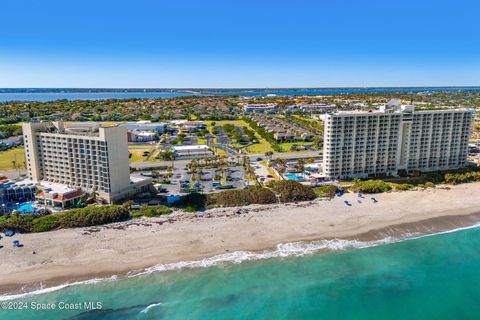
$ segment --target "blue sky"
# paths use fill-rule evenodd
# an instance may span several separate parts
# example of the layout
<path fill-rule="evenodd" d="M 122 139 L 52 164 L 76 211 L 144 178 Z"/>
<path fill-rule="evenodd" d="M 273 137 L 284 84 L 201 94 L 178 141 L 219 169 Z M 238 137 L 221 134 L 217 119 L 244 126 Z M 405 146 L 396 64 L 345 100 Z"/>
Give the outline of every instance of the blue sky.
<path fill-rule="evenodd" d="M 439 1 L 421 0 L 385 1 L 339 0 L 244 1 L 120 0 L 3 0 L 0 6 L 0 87 L 291 87 L 480 85 L 480 25 L 478 21 L 479 1 Z"/>

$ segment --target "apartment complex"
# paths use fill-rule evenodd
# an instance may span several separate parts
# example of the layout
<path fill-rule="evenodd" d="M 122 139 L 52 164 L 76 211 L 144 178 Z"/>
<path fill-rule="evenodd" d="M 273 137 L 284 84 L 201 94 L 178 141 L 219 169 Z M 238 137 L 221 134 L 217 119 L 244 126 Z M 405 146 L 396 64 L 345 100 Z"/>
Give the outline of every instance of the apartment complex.
<path fill-rule="evenodd" d="M 24 141 L 26 153 L 26 164 L 29 178 L 36 183 L 45 182 L 59 183 L 72 187 L 78 187 L 84 190 L 98 192 L 99 197 L 110 203 L 123 199 L 135 193 L 138 186 L 132 184 L 130 180 L 128 157 L 127 128 L 122 126 L 103 127 L 97 124 L 88 123 L 84 124 L 77 124 L 66 126 L 61 122 L 24 123 L 23 127 Z"/>
<path fill-rule="evenodd" d="M 265 104 L 244 104 L 243 106 L 243 110 L 248 113 L 254 112 L 257 113 L 275 113 L 278 111 L 277 108 L 277 104 L 273 103 L 269 103 Z"/>
<path fill-rule="evenodd" d="M 264 114 L 259 113 L 257 114 L 253 114 L 251 118 L 258 126 L 263 128 L 266 131 L 272 134 L 273 138 L 279 142 L 284 142 L 289 141 L 293 142 L 300 141 L 312 141 L 315 134 L 311 131 L 296 124 L 290 121 L 283 119 Z"/>
<path fill-rule="evenodd" d="M 414 106 L 400 105 L 397 100 L 381 107 L 379 111 L 338 112 L 324 115 L 323 119 L 325 123 L 324 138 L 324 155 L 323 164 L 325 176 L 331 178 L 360 178 L 390 176 L 398 175 L 399 170 L 410 172 L 418 170 L 423 172 L 464 168 L 467 160 L 469 135 L 475 114 L 473 110 L 461 109 L 455 109 L 424 111 L 416 111 Z"/>

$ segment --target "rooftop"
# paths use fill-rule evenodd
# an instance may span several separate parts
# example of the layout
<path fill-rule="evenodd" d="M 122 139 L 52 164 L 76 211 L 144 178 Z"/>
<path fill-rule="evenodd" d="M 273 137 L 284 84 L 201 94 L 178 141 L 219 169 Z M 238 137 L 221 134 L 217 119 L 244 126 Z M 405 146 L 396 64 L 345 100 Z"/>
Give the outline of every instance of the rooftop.
<path fill-rule="evenodd" d="M 173 148 L 175 151 L 179 151 L 196 150 L 206 150 L 210 148 L 206 145 L 186 145 L 184 146 L 173 146 Z"/>
<path fill-rule="evenodd" d="M 56 193 L 60 194 L 64 194 L 76 191 L 77 190 L 76 188 L 72 188 L 64 184 L 54 183 L 49 182 L 45 181 L 43 181 L 39 183 L 45 193 L 49 193 L 53 194 Z"/>

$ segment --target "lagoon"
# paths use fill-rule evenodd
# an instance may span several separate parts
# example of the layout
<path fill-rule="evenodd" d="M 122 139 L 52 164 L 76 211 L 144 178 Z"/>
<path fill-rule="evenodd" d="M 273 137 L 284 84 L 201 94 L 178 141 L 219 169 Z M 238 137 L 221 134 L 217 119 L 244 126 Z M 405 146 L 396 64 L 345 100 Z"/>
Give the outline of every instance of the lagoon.
<path fill-rule="evenodd" d="M 350 94 L 361 93 L 381 93 L 414 92 L 436 92 L 443 91 L 447 92 L 462 91 L 480 91 L 480 87 L 399 87 L 395 88 L 341 88 L 289 89 L 207 89 L 178 89 L 155 91 L 155 89 L 142 89 L 137 91 L 130 89 L 125 89 L 125 92 L 119 90 L 115 90 L 110 92 L 105 89 L 98 89 L 102 92 L 97 92 L 93 89 L 60 89 L 56 88 L 48 89 L 0 89 L 0 102 L 15 101 L 30 101 L 45 102 L 59 100 L 94 100 L 144 98 L 172 98 L 181 96 L 204 95 L 225 95 L 258 96 L 273 95 L 284 96 L 315 95 Z"/>

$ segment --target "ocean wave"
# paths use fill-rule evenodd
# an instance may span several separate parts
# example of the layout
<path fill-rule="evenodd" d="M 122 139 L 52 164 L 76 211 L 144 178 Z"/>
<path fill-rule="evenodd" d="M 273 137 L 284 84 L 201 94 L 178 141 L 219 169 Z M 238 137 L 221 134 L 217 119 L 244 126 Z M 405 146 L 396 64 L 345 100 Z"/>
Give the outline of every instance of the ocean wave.
<path fill-rule="evenodd" d="M 14 300 L 24 298 L 28 296 L 36 295 L 45 294 L 57 291 L 71 286 L 82 285 L 94 284 L 102 282 L 110 281 L 114 281 L 119 279 L 119 277 L 115 275 L 107 278 L 97 278 L 81 281 L 72 282 L 50 287 L 45 287 L 41 282 L 40 289 L 28 292 L 18 294 L 6 295 L 0 296 L 0 301 Z"/>
<path fill-rule="evenodd" d="M 124 277 L 119 277 L 115 275 L 107 278 L 98 278 L 82 281 L 67 283 L 56 286 L 44 288 L 43 286 L 37 290 L 19 294 L 7 295 L 0 296 L 0 301 L 14 300 L 34 295 L 46 294 L 73 286 L 80 285 L 88 285 L 102 282 L 118 280 L 146 275 L 153 273 L 186 269 L 201 268 L 205 268 L 228 264 L 239 264 L 246 261 L 263 260 L 277 258 L 300 257 L 307 256 L 322 251 L 338 251 L 367 248 L 399 242 L 413 240 L 421 238 L 451 233 L 480 227 L 480 223 L 472 225 L 428 234 L 422 233 L 409 233 L 405 234 L 401 237 L 395 237 L 387 236 L 381 239 L 372 241 L 366 241 L 339 239 L 322 240 L 307 242 L 296 242 L 279 244 L 272 250 L 267 250 L 259 252 L 247 251 L 237 251 L 216 255 L 205 259 L 164 264 L 159 264 L 145 269 L 139 272 L 130 272 Z M 143 311 L 146 312 L 151 308 L 161 304 L 161 303 L 147 306 Z"/>
<path fill-rule="evenodd" d="M 274 250 L 266 250 L 261 252 L 243 251 L 237 251 L 218 255 L 200 260 L 187 261 L 165 264 L 159 264 L 146 269 L 141 272 L 127 274 L 130 277 L 134 277 L 149 274 L 155 272 L 160 272 L 178 270 L 190 268 L 204 268 L 211 267 L 223 264 L 239 264 L 246 261 L 261 260 L 276 258 L 299 257 L 310 255 L 323 250 L 328 251 L 338 251 L 352 249 L 366 248 L 394 242 L 401 241 L 400 238 L 387 237 L 381 240 L 371 241 L 345 240 L 341 239 L 323 240 L 308 242 L 298 242 L 278 244 Z"/>
<path fill-rule="evenodd" d="M 163 305 L 163 303 L 159 302 L 160 303 L 156 303 L 148 305 L 148 306 L 141 311 L 139 312 L 142 313 L 146 313 L 151 309 L 156 307 L 159 306 Z"/>

